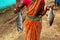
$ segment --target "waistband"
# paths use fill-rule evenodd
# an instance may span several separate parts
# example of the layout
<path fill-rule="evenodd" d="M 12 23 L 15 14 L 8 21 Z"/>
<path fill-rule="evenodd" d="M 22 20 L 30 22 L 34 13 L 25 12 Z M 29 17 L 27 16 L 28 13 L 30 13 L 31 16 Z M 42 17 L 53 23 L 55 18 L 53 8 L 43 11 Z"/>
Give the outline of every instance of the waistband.
<path fill-rule="evenodd" d="M 30 20 L 36 20 L 40 21 L 41 18 L 37 17 L 31 17 L 27 15 L 26 14 L 26 18 Z"/>

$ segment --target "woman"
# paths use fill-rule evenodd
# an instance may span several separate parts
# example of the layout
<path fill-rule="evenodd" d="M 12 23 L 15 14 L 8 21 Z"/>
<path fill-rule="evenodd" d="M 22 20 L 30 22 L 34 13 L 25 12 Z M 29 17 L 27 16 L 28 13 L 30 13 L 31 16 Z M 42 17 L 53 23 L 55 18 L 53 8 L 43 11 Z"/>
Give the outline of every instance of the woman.
<path fill-rule="evenodd" d="M 40 40 L 41 29 L 42 29 L 42 22 L 41 21 L 42 16 L 44 16 L 49 8 L 51 7 L 52 8 L 52 6 L 49 6 L 44 9 L 45 0 L 41 0 L 40 4 L 39 4 L 39 7 L 38 10 L 37 10 L 36 15 L 33 16 L 34 13 L 31 14 L 29 14 L 29 12 L 27 14 L 24 22 L 24 25 L 26 30 L 26 35 L 24 40 Z M 25 5 L 29 11 L 29 7 L 33 3 L 32 0 L 22 0 L 22 3 L 20 5 L 18 4 L 17 8 L 15 9 L 15 13 L 19 12 Z M 36 1 L 39 1 L 39 0 L 36 0 Z M 38 2 L 37 2 L 38 3 Z M 33 17 L 32 17 L 33 16 Z"/>

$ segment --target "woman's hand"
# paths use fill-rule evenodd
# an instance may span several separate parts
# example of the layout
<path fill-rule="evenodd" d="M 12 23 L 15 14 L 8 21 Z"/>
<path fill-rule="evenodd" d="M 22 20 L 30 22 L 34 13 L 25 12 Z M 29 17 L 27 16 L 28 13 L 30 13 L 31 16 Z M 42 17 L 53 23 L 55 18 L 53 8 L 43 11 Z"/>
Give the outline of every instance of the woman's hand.
<path fill-rule="evenodd" d="M 53 9 L 54 5 L 50 5 L 46 7 L 46 10 L 49 10 L 50 8 Z"/>
<path fill-rule="evenodd" d="M 15 15 L 17 12 L 16 7 L 14 10 Z"/>
<path fill-rule="evenodd" d="M 21 10 L 25 5 L 24 3 L 20 3 L 22 4 L 17 4 L 16 8 L 14 9 L 14 13 L 20 12 Z"/>
<path fill-rule="evenodd" d="M 46 14 L 47 10 L 49 10 L 51 7 L 53 10 L 54 5 L 49 5 L 51 6 L 47 6 L 42 13 L 43 14 L 39 16 L 40 18 Z"/>
<path fill-rule="evenodd" d="M 42 15 L 40 15 L 39 18 L 42 18 Z"/>
<path fill-rule="evenodd" d="M 14 12 L 15 14 L 19 12 L 20 10 L 20 6 L 17 6 L 14 10 Z"/>

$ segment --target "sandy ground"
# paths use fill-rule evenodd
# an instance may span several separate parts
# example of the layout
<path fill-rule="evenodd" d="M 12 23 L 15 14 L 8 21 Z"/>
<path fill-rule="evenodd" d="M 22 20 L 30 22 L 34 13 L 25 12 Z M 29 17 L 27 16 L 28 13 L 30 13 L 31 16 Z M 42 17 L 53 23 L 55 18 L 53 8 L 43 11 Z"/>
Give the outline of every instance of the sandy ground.
<path fill-rule="evenodd" d="M 3 14 L 0 14 L 1 18 L 0 16 L 0 40 L 24 40 L 25 32 L 26 31 L 19 32 L 17 31 L 16 20 L 14 20 L 13 19 L 17 16 L 12 12 L 11 8 L 10 10 L 6 10 L 8 11 Z M 60 40 L 60 8 L 56 9 L 58 10 L 54 10 L 55 17 L 54 22 L 52 26 L 49 26 L 46 20 L 47 20 L 46 16 L 43 17 L 42 25 L 43 25 L 41 33 L 41 40 Z M 53 1 L 55 0 L 46 0 L 46 5 L 49 5 L 51 3 L 55 3 Z M 13 20 L 14 21 L 10 22 L 12 20 Z M 48 12 L 47 11 L 47 13 L 48 13 Z"/>

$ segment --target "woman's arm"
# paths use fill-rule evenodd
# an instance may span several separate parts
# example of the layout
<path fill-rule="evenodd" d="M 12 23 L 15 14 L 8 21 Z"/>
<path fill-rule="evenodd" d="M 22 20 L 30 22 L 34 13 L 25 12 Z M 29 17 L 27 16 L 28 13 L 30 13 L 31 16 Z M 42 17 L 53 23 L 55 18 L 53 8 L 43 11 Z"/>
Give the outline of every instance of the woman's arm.
<path fill-rule="evenodd" d="M 39 15 L 40 18 L 44 16 L 46 14 L 47 10 L 46 7 L 40 16 Z"/>
<path fill-rule="evenodd" d="M 24 3 L 20 3 L 22 4 L 17 4 L 16 8 L 14 9 L 14 13 L 16 13 L 20 11 L 25 5 Z"/>
<path fill-rule="evenodd" d="M 48 9 L 46 8 L 45 7 L 44 11 L 43 11 L 41 16 L 44 16 L 46 13 Z"/>
<path fill-rule="evenodd" d="M 53 5 L 49 5 L 51 6 L 47 6 L 42 13 L 43 14 L 38 17 L 43 17 L 49 9 L 50 8 L 54 9 L 53 8 Z"/>

